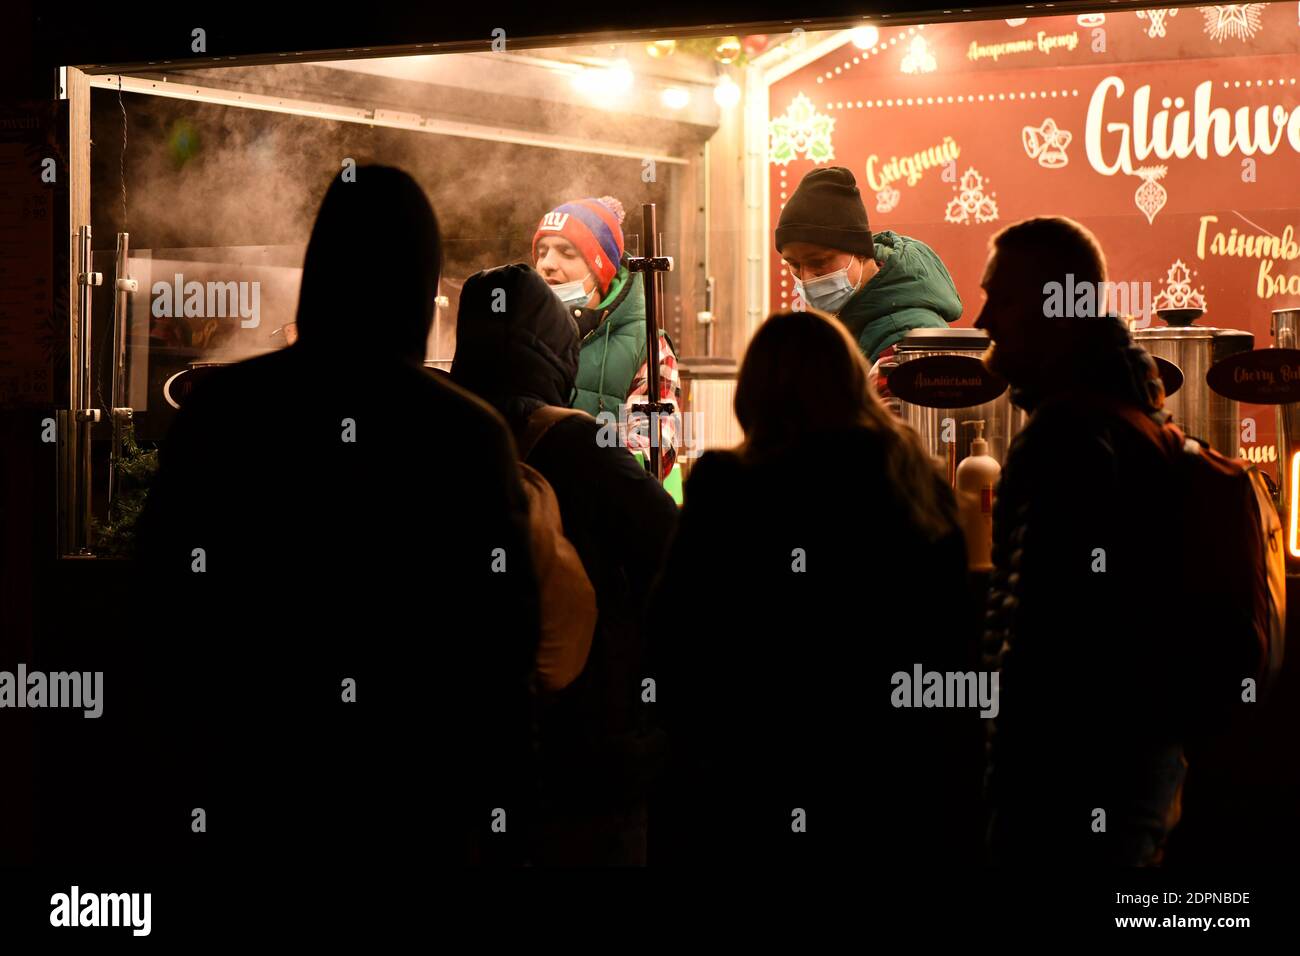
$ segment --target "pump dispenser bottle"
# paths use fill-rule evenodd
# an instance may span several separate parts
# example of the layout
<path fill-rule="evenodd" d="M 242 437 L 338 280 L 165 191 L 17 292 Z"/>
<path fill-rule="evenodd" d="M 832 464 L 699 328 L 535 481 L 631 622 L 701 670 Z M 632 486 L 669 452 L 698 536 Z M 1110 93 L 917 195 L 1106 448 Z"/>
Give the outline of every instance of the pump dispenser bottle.
<path fill-rule="evenodd" d="M 973 424 L 977 433 L 971 442 L 971 454 L 961 461 L 956 470 L 956 487 L 960 516 L 967 547 L 969 569 L 973 571 L 988 571 L 992 569 L 992 509 L 994 489 L 1001 472 L 997 460 L 988 454 L 988 444 L 984 437 L 985 421 L 980 420 L 962 424 Z"/>

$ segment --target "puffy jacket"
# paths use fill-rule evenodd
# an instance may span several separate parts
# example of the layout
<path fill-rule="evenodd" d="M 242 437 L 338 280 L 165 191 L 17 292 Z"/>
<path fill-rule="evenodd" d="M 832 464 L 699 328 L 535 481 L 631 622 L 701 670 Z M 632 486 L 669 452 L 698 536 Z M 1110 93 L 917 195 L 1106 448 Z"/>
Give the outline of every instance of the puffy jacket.
<path fill-rule="evenodd" d="M 644 279 L 640 274 L 632 274 L 624 264 L 618 272 L 605 299 L 595 308 L 577 308 L 572 310 L 580 328 L 592 330 L 583 337 L 572 405 L 595 417 L 606 411 L 618 416 L 620 407 L 625 404 L 637 374 L 646 361 L 647 348 Z M 672 347 L 667 335 L 660 331 L 661 351 L 665 341 Z"/>
<path fill-rule="evenodd" d="M 962 304 L 950 274 L 937 254 L 923 242 L 888 231 L 883 231 L 874 235 L 875 257 L 880 269 L 843 307 L 838 316 L 858 342 L 863 353 L 873 364 L 886 349 L 895 344 L 909 331 L 919 328 L 943 328 L 961 316 Z"/>

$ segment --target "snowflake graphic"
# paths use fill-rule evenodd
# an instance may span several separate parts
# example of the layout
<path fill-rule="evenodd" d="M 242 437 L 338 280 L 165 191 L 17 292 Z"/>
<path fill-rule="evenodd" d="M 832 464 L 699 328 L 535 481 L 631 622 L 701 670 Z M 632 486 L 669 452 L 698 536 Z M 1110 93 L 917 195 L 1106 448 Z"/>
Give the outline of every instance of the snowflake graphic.
<path fill-rule="evenodd" d="M 1155 8 L 1157 9 L 1140 10 L 1135 13 L 1139 19 L 1144 19 L 1150 21 L 1146 32 L 1149 38 L 1165 37 L 1167 35 L 1166 18 L 1177 16 L 1178 8 Z"/>
<path fill-rule="evenodd" d="M 1153 298 L 1152 307 L 1155 311 L 1191 308 L 1206 310 L 1206 300 L 1202 292 L 1193 288 L 1191 282 L 1193 274 L 1189 268 L 1181 259 L 1177 259 L 1169 268 L 1163 284 L 1165 288 Z"/>
<path fill-rule="evenodd" d="M 935 71 L 937 62 L 924 38 L 918 35 L 914 37 L 909 46 L 907 54 L 902 61 L 901 68 L 902 72 L 906 74 L 926 73 Z"/>
<path fill-rule="evenodd" d="M 1217 42 L 1222 43 L 1225 37 L 1233 37 L 1245 41 L 1252 39 L 1261 29 L 1261 18 L 1265 3 L 1206 6 L 1198 8 L 1205 17 L 1204 32 Z"/>
<path fill-rule="evenodd" d="M 876 193 L 877 203 L 877 211 L 883 213 L 891 212 L 899 203 L 901 196 L 900 190 L 892 186 L 887 186 Z"/>
<path fill-rule="evenodd" d="M 835 122 L 835 118 L 817 113 L 810 99 L 800 92 L 791 103 L 784 115 L 773 118 L 769 125 L 769 152 L 772 163 L 784 166 L 802 154 L 815 163 L 824 163 L 835 157 L 831 138 Z"/>

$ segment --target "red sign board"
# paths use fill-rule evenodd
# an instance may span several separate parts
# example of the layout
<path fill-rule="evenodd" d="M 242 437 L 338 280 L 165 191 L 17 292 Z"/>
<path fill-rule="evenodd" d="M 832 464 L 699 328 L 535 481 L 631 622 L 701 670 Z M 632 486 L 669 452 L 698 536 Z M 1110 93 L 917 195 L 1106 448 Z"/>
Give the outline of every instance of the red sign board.
<path fill-rule="evenodd" d="M 948 354 L 923 357 L 902 363 L 888 374 L 888 386 L 891 393 L 906 402 L 925 407 L 945 409 L 973 407 L 994 400 L 1006 390 L 1007 383 L 991 372 L 978 357 Z"/>
<path fill-rule="evenodd" d="M 1266 404 L 1286 404 L 1300 401 L 1300 349 L 1265 349 L 1243 352 L 1218 362 L 1209 369 L 1206 376 L 1211 388 L 1220 394 L 1239 401 Z"/>
<path fill-rule="evenodd" d="M 1270 311 L 1300 304 L 1300 13 L 1290 2 L 1166 9 L 880 29 L 876 45 L 862 50 L 850 42 L 770 86 L 770 209 L 772 223 L 804 174 L 820 165 L 847 165 L 858 180 L 874 231 L 887 229 L 922 240 L 936 250 L 950 269 L 965 307 L 958 326 L 972 325 L 982 303 L 980 285 L 991 236 L 1013 222 L 1039 215 L 1065 215 L 1086 224 L 1103 245 L 1120 312 L 1136 315 L 1138 327 L 1161 324 L 1156 309 L 1204 308 L 1201 325 L 1247 330 L 1267 346 Z M 1272 408 L 1243 406 L 1243 454 L 1265 460 L 1275 434 Z M 797 307 L 793 280 L 772 255 L 771 307 Z"/>

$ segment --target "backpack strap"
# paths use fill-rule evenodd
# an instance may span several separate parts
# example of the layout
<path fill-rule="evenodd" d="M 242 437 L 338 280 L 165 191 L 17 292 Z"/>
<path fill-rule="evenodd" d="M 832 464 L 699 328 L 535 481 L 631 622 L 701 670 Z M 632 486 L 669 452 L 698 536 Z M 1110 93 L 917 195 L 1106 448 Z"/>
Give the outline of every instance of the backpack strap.
<path fill-rule="evenodd" d="M 516 439 L 519 458 L 521 462 L 526 460 L 542 437 L 556 424 L 565 418 L 572 416 L 586 416 L 585 412 L 579 409 L 563 408 L 558 406 L 544 405 L 534 411 L 517 434 Z"/>

